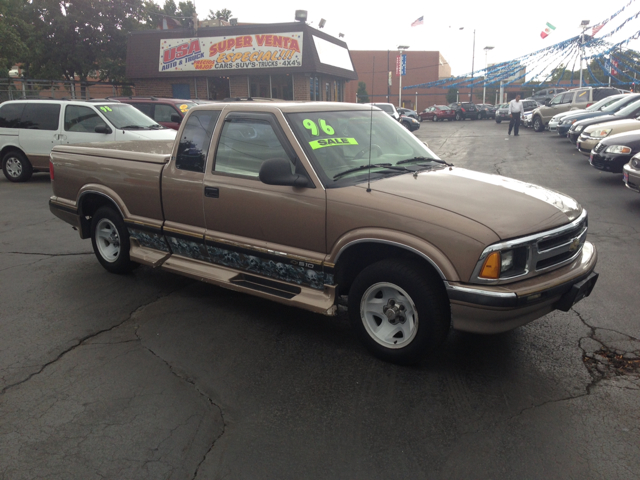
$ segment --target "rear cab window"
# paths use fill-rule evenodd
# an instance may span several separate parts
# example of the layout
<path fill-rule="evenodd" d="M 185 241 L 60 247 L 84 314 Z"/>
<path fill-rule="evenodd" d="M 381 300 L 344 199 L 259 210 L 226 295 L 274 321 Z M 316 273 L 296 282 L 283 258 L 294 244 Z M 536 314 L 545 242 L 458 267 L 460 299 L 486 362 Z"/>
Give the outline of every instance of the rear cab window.
<path fill-rule="evenodd" d="M 207 156 L 211 142 L 212 134 L 221 112 L 218 110 L 208 110 L 204 111 L 193 112 L 189 117 L 183 129 L 177 151 L 176 160 L 176 168 L 182 170 L 204 173 Z"/>
<path fill-rule="evenodd" d="M 24 109 L 25 105 L 24 103 L 7 103 L 0 106 L 0 128 L 21 128 L 21 121 L 22 113 Z"/>

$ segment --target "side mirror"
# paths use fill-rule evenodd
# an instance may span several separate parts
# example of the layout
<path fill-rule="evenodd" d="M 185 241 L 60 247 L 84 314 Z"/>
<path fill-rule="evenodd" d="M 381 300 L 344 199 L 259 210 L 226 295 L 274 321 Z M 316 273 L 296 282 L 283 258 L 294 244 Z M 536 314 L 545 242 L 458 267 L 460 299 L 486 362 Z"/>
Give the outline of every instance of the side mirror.
<path fill-rule="evenodd" d="M 267 160 L 262 163 L 259 173 L 259 179 L 264 183 L 270 185 L 278 185 L 298 187 L 300 188 L 309 186 L 309 181 L 306 177 L 299 174 L 291 173 L 291 162 L 285 158 L 275 158 Z"/>
<path fill-rule="evenodd" d="M 544 104 L 545 106 L 549 106 L 551 105 L 551 101 L 547 99 L 548 100 L 545 100 Z"/>
<path fill-rule="evenodd" d="M 112 133 L 112 129 L 108 126 L 104 124 L 99 124 L 98 126 L 97 124 L 94 130 L 97 133 L 106 134 L 110 134 Z"/>
<path fill-rule="evenodd" d="M 171 115 L 170 120 L 171 122 L 180 124 L 182 121 L 183 116 L 182 118 L 179 114 L 175 114 L 175 113 Z"/>

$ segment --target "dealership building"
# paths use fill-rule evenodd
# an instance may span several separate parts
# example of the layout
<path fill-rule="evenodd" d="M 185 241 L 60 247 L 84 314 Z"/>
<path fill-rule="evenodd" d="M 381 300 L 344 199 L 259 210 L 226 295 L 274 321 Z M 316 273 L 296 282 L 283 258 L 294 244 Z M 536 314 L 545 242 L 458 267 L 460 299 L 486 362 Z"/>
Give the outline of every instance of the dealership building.
<path fill-rule="evenodd" d="M 220 100 L 230 97 L 261 97 L 308 101 L 354 101 L 345 97 L 345 84 L 358 78 L 346 43 L 302 22 L 275 24 L 257 24 L 199 28 L 182 28 L 133 32 L 129 37 L 127 50 L 126 75 L 135 85 L 135 93 L 140 96 L 151 95 L 166 97 Z"/>

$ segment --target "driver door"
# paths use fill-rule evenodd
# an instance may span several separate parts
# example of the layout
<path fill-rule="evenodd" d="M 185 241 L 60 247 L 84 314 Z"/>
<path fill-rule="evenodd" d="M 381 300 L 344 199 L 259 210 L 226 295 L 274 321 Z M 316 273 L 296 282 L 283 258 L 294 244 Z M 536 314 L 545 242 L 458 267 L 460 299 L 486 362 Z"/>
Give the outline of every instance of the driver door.
<path fill-rule="evenodd" d="M 260 167 L 265 160 L 272 158 L 288 158 L 293 172 L 307 174 L 288 141 L 275 116 L 269 113 L 230 112 L 225 118 L 214 155 L 213 168 L 204 174 L 204 208 L 206 227 L 206 246 L 211 261 L 231 268 L 252 272 L 278 280 L 323 289 L 322 264 L 326 252 L 325 191 L 321 184 L 303 188 L 263 184 L 259 178 Z"/>

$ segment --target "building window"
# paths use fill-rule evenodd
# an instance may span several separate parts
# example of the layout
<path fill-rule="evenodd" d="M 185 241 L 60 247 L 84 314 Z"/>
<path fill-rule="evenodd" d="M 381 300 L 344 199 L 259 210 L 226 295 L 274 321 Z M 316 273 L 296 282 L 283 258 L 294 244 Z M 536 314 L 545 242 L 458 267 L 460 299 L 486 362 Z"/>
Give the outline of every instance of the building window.
<path fill-rule="evenodd" d="M 331 95 L 330 83 L 326 82 L 328 83 L 325 83 L 325 101 L 330 101 L 332 100 Z"/>

